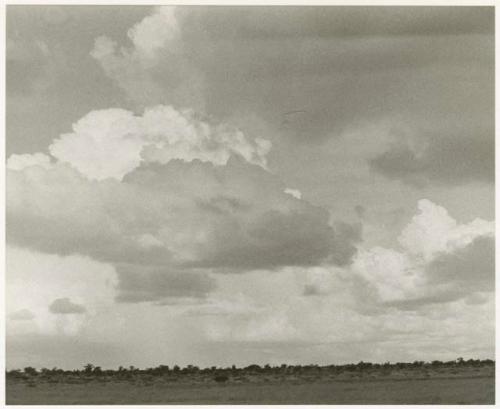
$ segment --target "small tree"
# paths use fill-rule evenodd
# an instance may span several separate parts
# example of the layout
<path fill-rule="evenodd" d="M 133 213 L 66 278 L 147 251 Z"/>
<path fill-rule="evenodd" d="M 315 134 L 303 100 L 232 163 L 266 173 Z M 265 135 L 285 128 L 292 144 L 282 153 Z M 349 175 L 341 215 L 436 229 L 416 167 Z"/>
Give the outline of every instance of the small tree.
<path fill-rule="evenodd" d="M 25 367 L 24 369 L 24 373 L 31 376 L 36 376 L 38 373 L 36 369 L 32 367 Z"/>
<path fill-rule="evenodd" d="M 158 372 L 163 375 L 164 374 L 168 374 L 170 369 L 168 365 L 160 365 L 158 368 Z"/>

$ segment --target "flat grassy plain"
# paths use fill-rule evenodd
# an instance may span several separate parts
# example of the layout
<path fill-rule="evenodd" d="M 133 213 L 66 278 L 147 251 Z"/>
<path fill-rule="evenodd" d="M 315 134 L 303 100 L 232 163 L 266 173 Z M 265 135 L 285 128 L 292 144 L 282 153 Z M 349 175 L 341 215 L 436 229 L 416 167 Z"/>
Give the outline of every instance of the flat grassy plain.
<path fill-rule="evenodd" d="M 334 373 L 320 370 L 316 373 L 298 374 L 279 374 L 248 373 L 237 376 L 229 376 L 226 382 L 217 382 L 213 376 L 160 376 L 140 375 L 119 379 L 104 376 L 96 377 L 72 378 L 67 376 L 44 378 L 38 376 L 25 379 L 8 377 L 6 387 L 6 404 L 203 404 L 495 404 L 494 365 L 477 367 L 458 367 L 375 370 L 349 371 Z"/>

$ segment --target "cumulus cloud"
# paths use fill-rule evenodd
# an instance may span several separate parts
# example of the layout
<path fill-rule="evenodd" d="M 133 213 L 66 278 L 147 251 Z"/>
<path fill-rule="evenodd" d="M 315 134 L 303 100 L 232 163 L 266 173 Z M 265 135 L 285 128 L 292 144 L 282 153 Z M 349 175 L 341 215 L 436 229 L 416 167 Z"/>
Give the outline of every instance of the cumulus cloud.
<path fill-rule="evenodd" d="M 189 61 L 184 54 L 180 26 L 176 13 L 176 8 L 172 6 L 161 6 L 155 8 L 153 12 L 128 30 L 127 34 L 133 46 L 127 48 L 123 47 L 119 48 L 116 42 L 106 36 L 102 36 L 95 39 L 94 47 L 90 54 L 101 66 L 106 74 L 110 78 L 124 91 L 128 98 L 141 106 L 168 102 L 183 106 L 195 106 L 200 110 L 203 106 L 201 91 L 203 87 L 203 76 Z"/>
<path fill-rule="evenodd" d="M 237 129 L 223 123 L 219 124 L 204 120 L 190 110 L 178 111 L 172 107 L 159 105 L 145 110 L 143 116 L 135 116 L 132 112 L 121 109 L 109 109 L 90 112 L 73 125 L 73 133 L 63 134 L 50 145 L 49 150 L 51 154 L 62 162 L 68 162 L 81 173 L 92 179 L 114 178 L 120 180 L 142 162 L 150 162 L 167 163 L 175 158 L 190 161 L 197 159 L 219 165 L 225 164 L 231 155 L 237 155 L 249 162 L 265 167 L 267 155 L 272 144 L 263 138 L 250 139 Z M 14 157 L 11 161 L 20 159 Z"/>
<path fill-rule="evenodd" d="M 66 298 L 59 298 L 54 300 L 49 306 L 49 311 L 54 314 L 83 314 L 86 312 L 86 308 L 82 305 L 77 304 L 72 302 L 69 298 L 65 297 Z"/>
<path fill-rule="evenodd" d="M 430 304 L 445 303 L 470 297 L 477 293 L 494 291 L 494 223 L 479 219 L 474 220 L 469 223 L 460 224 L 448 214 L 445 208 L 424 199 L 418 202 L 419 212 L 403 230 L 399 238 L 402 249 L 398 250 L 376 247 L 359 251 L 352 265 L 352 271 L 361 276 L 376 295 L 375 301 L 387 306 L 405 309 L 416 309 Z"/>
<path fill-rule="evenodd" d="M 149 58 L 153 58 L 158 50 L 174 42 L 177 38 L 179 34 L 179 27 L 178 22 L 175 16 L 175 7 L 169 6 L 162 6 L 157 8 L 154 13 L 146 17 L 140 22 L 135 25 L 129 30 L 127 34 L 134 46 L 134 51 Z"/>
<path fill-rule="evenodd" d="M 66 254 L 77 253 L 87 255 L 104 262 L 206 268 L 228 268 L 238 271 L 256 268 L 271 268 L 283 265 L 313 265 L 328 260 L 340 265 L 348 264 L 355 253 L 355 244 L 360 238 L 359 227 L 341 223 L 330 226 L 328 211 L 284 193 L 283 183 L 275 176 L 260 167 L 233 158 L 223 167 L 200 161 L 187 162 L 174 160 L 164 165 L 156 164 L 143 165 L 127 175 L 122 182 L 110 179 L 99 182 L 89 180 L 76 171 L 60 163 L 49 169 L 30 167 L 20 171 L 8 170 L 7 217 L 7 233 L 10 242 L 49 253 Z M 66 205 L 68 196 L 77 199 Z"/>
<path fill-rule="evenodd" d="M 477 218 L 469 223 L 463 224 L 458 224 L 456 220 L 452 218 L 444 207 L 437 205 L 427 199 L 423 199 L 418 202 L 418 212 L 404 229 L 399 237 L 399 241 L 404 248 L 411 254 L 422 256 L 426 260 L 432 259 L 437 253 L 451 251 L 456 248 L 463 247 L 470 243 L 478 236 L 490 236 L 494 234 L 494 222 Z"/>
<path fill-rule="evenodd" d="M 61 255 L 80 254 L 116 266 L 118 275 L 117 300 L 123 302 L 151 301 L 167 304 L 173 299 L 202 298 L 214 290 L 215 282 L 205 273 L 209 270 L 224 272 L 240 272 L 258 269 L 274 269 L 290 265 L 309 266 L 325 263 L 344 266 L 351 262 L 361 237 L 361 225 L 352 225 L 340 222 L 330 223 L 330 214 L 325 210 L 289 193 L 281 180 L 266 169 L 265 157 L 271 146 L 264 139 L 249 140 L 242 133 L 227 126 L 205 122 L 190 111 L 179 112 L 171 107 L 160 106 L 146 110 L 140 118 L 125 110 L 115 109 L 92 112 L 76 123 L 71 134 L 64 134 L 48 148 L 56 161 L 42 154 L 9 157 L 7 204 L 7 232 L 9 243 L 34 250 Z"/>

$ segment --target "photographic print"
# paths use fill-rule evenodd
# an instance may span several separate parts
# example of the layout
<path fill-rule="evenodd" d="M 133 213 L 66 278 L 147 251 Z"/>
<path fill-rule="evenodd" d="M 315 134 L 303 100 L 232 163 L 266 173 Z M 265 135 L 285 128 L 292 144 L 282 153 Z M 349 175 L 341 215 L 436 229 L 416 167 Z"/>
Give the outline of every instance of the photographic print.
<path fill-rule="evenodd" d="M 6 6 L 6 161 L 5 388 L 7 405 L 188 404 L 233 405 L 308 404 L 495 404 L 495 8 L 491 6 L 217 5 L 10 5 Z"/>

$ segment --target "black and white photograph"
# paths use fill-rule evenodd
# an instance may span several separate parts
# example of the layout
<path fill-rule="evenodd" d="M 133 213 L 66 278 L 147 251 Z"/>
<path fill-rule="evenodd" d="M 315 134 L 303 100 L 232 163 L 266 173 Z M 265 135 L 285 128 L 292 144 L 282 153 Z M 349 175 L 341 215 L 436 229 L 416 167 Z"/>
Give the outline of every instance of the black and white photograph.
<path fill-rule="evenodd" d="M 54 4 L 4 4 L 5 66 L 5 232 L 4 263 L 5 331 L 4 381 L 6 405 L 495 405 L 495 4 L 443 4 L 206 4 Z"/>

